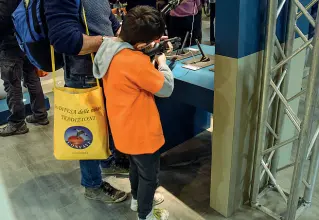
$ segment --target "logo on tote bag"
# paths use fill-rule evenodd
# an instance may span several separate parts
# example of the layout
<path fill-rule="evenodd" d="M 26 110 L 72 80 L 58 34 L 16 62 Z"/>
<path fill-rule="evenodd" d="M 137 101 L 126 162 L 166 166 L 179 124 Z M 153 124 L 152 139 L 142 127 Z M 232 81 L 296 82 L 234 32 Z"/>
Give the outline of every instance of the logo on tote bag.
<path fill-rule="evenodd" d="M 93 137 L 92 133 L 88 128 L 80 126 L 74 126 L 67 129 L 64 136 L 65 142 L 71 147 L 75 149 L 85 149 L 89 147 L 92 143 L 93 141 Z"/>

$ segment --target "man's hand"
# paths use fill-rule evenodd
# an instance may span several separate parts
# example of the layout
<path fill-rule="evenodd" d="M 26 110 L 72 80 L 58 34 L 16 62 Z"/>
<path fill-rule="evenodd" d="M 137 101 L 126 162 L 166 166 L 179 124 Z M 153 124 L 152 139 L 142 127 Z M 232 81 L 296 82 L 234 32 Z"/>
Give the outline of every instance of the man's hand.
<path fill-rule="evenodd" d="M 79 54 L 77 55 L 84 55 L 93 53 L 97 52 L 99 48 L 102 43 L 103 36 L 90 36 L 83 34 L 83 45 L 81 50 Z"/>
<path fill-rule="evenodd" d="M 155 60 L 159 66 L 161 65 L 165 65 L 166 63 L 166 57 L 164 53 L 155 57 Z"/>

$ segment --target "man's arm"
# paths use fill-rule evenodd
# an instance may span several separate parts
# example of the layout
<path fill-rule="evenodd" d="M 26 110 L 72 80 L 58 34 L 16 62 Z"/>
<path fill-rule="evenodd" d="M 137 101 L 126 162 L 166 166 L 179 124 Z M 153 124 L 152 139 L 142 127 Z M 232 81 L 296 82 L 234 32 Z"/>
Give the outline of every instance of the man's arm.
<path fill-rule="evenodd" d="M 97 51 L 102 42 L 102 36 L 88 36 L 83 34 L 84 28 L 81 22 L 80 17 L 79 8 L 78 8 L 75 0 L 51 0 L 49 1 L 44 1 L 45 13 L 47 21 L 49 32 L 49 38 L 51 43 L 55 49 L 59 53 L 64 53 L 68 55 L 83 55 L 91 53 Z"/>
<path fill-rule="evenodd" d="M 78 54 L 80 55 L 84 55 L 97 52 L 99 48 L 102 43 L 103 39 L 102 36 L 90 36 L 83 34 L 83 44 L 81 50 Z"/>
<path fill-rule="evenodd" d="M 111 21 L 112 25 L 112 29 L 115 36 L 118 36 L 121 26 L 119 22 L 113 13 L 111 13 L 109 19 Z"/>

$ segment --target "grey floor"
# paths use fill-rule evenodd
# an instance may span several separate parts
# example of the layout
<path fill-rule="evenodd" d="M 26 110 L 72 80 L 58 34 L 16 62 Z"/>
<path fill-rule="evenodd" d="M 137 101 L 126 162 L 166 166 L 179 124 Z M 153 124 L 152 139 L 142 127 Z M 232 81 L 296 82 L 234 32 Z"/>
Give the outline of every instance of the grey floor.
<path fill-rule="evenodd" d="M 97 220 L 102 219 L 115 220 L 136 219 L 136 214 L 129 210 L 129 200 L 120 204 L 108 205 L 86 200 L 83 196 L 83 189 L 80 185 L 80 173 L 78 161 L 58 161 L 54 159 L 52 141 L 53 123 L 44 127 L 30 126 L 30 134 L 0 139 L 0 165 L 1 176 L 0 189 L 2 204 L 6 195 L 12 210 L 16 220 Z M 220 220 L 225 219 L 209 207 L 209 200 L 211 152 L 211 132 L 207 131 L 170 151 L 162 156 L 161 185 L 159 189 L 165 196 L 165 202 L 160 206 L 169 209 L 171 216 L 170 220 Z M 256 210 L 245 206 L 229 220 L 267 220 L 271 218 Z M 319 186 L 317 185 L 314 197 L 313 206 L 302 215 L 301 220 L 312 220 L 319 219 Z M 104 177 L 114 185 L 128 192 L 130 188 L 128 178 L 124 176 L 111 177 Z M 291 171 L 281 174 L 280 180 L 285 184 L 292 172 Z M 276 198 L 269 204 L 276 207 L 279 203 L 280 198 Z M 1 213 L 8 212 L 8 206 L 0 205 Z M 50 109 L 49 116 L 53 122 L 53 113 Z M 48 94 L 53 106 L 53 94 Z M 192 161 L 192 164 L 182 163 L 186 161 Z M 180 166 L 169 166 L 176 163 Z M 9 216 L 1 219 L 9 220 Z"/>

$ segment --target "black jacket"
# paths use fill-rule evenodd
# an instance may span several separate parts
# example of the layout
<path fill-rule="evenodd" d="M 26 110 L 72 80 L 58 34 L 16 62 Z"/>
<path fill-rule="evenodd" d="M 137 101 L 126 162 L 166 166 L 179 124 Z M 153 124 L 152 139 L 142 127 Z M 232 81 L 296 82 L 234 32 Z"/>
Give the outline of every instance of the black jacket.
<path fill-rule="evenodd" d="M 14 31 L 14 28 L 13 23 L 11 17 L 11 15 L 17 7 L 20 0 L 0 0 L 0 37 L 6 36 L 9 35 L 13 35 Z"/>

